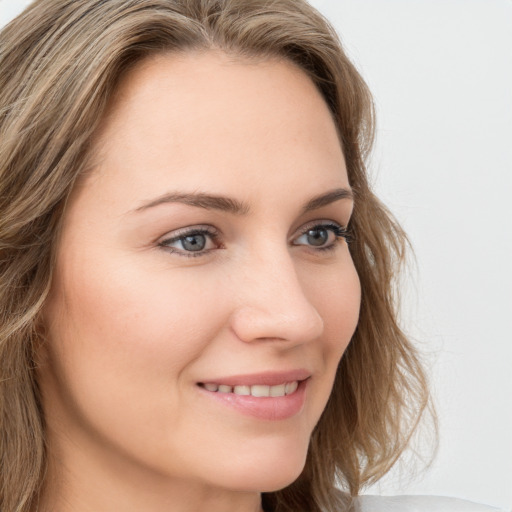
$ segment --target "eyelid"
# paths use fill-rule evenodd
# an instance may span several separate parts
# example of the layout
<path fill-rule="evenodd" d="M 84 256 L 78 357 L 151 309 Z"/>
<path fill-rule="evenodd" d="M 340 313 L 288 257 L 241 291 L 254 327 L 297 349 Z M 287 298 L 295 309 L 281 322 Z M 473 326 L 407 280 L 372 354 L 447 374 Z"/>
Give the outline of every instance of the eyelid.
<path fill-rule="evenodd" d="M 338 229 L 348 236 L 348 228 L 339 222 L 328 219 L 319 219 L 307 223 L 301 226 L 295 233 L 291 239 L 292 241 L 296 238 L 306 233 L 313 228 L 317 228 L 321 227 L 329 229 L 330 228 L 334 228 Z"/>
<path fill-rule="evenodd" d="M 175 241 L 185 236 L 193 234 L 201 233 L 208 234 L 212 236 L 219 236 L 219 230 L 209 225 L 193 225 L 174 230 L 167 233 L 163 236 L 158 239 L 158 243 L 161 243 Z"/>

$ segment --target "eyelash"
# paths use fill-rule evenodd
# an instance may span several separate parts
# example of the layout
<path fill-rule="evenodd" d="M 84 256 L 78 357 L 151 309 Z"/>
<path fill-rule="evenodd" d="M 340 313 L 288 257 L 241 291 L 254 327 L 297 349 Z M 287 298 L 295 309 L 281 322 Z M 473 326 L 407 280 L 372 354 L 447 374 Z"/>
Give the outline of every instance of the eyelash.
<path fill-rule="evenodd" d="M 217 245 L 216 249 L 223 247 L 218 241 L 221 233 L 211 227 L 205 227 L 186 229 L 178 231 L 173 237 L 165 239 L 158 243 L 158 246 L 167 251 L 185 257 L 198 257 L 203 256 L 215 249 L 205 249 L 197 251 L 188 251 L 184 249 L 176 249 L 170 246 L 170 244 L 183 240 L 187 237 L 191 237 L 199 235 L 208 237 Z M 316 252 L 326 252 L 334 250 L 342 238 L 348 245 L 353 239 L 348 229 L 334 222 L 315 222 L 317 223 L 307 225 L 303 227 L 300 233 L 294 240 L 306 235 L 309 231 L 320 230 L 324 230 L 332 232 L 335 236 L 335 240 L 328 245 L 319 247 L 307 246 Z M 292 244 L 296 246 L 306 246 L 306 244 Z"/>
<path fill-rule="evenodd" d="M 335 234 L 335 240 L 328 245 L 320 247 L 314 248 L 314 246 L 310 246 L 313 250 L 317 251 L 326 252 L 331 251 L 335 249 L 340 239 L 344 239 L 347 244 L 351 242 L 352 240 L 348 229 L 336 223 L 330 222 L 316 222 L 318 223 L 307 225 L 302 229 L 300 234 L 297 238 L 306 235 L 310 231 L 321 229 L 325 230 L 330 231 Z M 295 245 L 301 245 L 300 243 Z"/>

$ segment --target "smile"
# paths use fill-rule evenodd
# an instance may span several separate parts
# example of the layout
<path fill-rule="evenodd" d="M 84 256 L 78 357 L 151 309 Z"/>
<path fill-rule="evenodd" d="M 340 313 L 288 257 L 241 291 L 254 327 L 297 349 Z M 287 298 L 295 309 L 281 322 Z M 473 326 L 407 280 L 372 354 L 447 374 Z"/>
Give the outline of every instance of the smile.
<path fill-rule="evenodd" d="M 297 370 L 278 372 L 267 372 L 256 374 L 235 376 L 219 378 L 212 378 L 196 384 L 201 394 L 209 403 L 215 403 L 246 416 L 250 416 L 259 420 L 274 421 L 289 419 L 300 414 L 304 406 L 312 373 L 302 368 L 301 370 Z"/>
<path fill-rule="evenodd" d="M 211 383 L 200 384 L 200 386 L 207 390 L 207 391 L 221 393 L 228 393 L 242 396 L 265 397 L 282 397 L 295 393 L 299 385 L 299 381 L 293 381 L 271 386 L 260 384 L 250 386 L 246 385 L 237 385 L 233 386 Z"/>

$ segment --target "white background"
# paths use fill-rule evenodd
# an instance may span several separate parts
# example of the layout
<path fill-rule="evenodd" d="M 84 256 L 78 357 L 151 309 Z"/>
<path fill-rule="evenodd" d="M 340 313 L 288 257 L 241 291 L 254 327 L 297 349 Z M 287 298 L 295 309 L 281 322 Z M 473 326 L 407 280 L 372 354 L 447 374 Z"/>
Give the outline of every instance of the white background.
<path fill-rule="evenodd" d="M 371 87 L 377 104 L 378 138 L 371 166 L 378 192 L 406 228 L 415 250 L 417 264 L 407 288 L 405 328 L 415 337 L 431 365 L 440 423 L 440 448 L 432 468 L 412 482 L 404 469 L 394 472 L 384 483 L 368 492 L 434 494 L 454 496 L 512 509 L 512 85 L 512 0 L 313 0 L 313 4 L 333 22 L 348 50 Z"/>
<path fill-rule="evenodd" d="M 378 192 L 406 228 L 416 252 L 416 265 L 405 286 L 404 325 L 423 351 L 431 372 L 440 421 L 440 447 L 431 469 L 412 476 L 404 464 L 368 492 L 387 494 L 432 494 L 459 497 L 508 509 L 512 508 L 512 110 L 512 0 L 312 0 L 313 4 L 334 23 L 349 53 L 374 92 L 378 116 L 378 138 L 370 169 Z M 23 0 L 0 0 L 0 25 L 5 23 L 28 3 Z"/>

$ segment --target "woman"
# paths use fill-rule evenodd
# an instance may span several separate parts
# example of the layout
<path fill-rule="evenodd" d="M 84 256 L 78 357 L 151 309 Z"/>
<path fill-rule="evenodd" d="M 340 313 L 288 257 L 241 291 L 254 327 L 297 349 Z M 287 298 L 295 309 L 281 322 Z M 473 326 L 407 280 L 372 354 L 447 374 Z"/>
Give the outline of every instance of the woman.
<path fill-rule="evenodd" d="M 370 94 L 327 22 L 307 4 L 296 0 L 256 1 L 170 0 L 38 0 L 4 30 L 0 42 L 0 126 L 1 354 L 2 510 L 22 512 L 106 510 L 348 511 L 362 486 L 384 476 L 401 453 L 429 403 L 425 378 L 414 349 L 397 326 L 392 286 L 405 246 L 405 235 L 368 188 L 364 161 L 372 143 L 373 112 Z"/>

